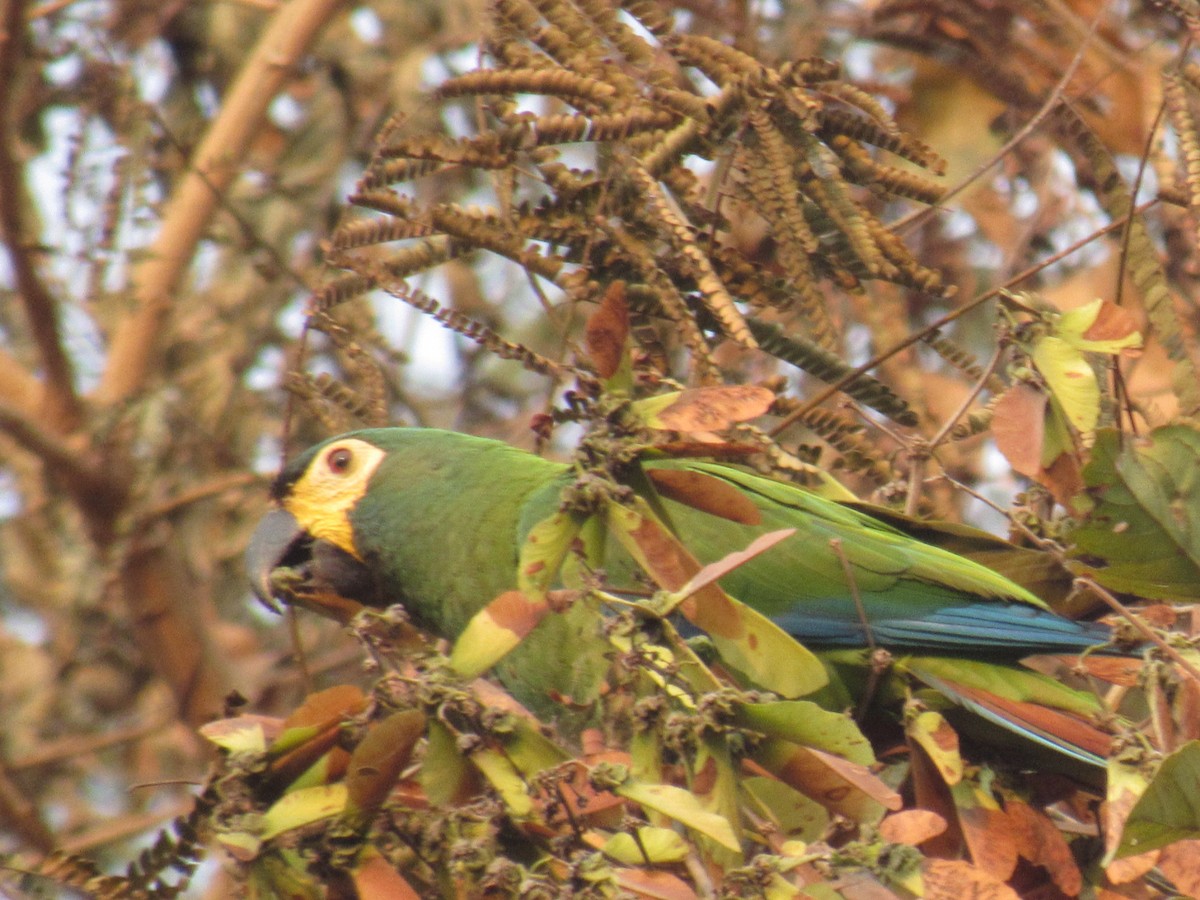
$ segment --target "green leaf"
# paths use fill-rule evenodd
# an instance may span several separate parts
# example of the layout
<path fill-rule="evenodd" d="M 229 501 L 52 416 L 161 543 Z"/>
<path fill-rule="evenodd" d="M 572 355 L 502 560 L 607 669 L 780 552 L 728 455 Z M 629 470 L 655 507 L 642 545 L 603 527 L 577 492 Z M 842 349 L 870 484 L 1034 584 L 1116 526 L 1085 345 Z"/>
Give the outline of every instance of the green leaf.
<path fill-rule="evenodd" d="M 754 776 L 742 778 L 741 787 L 775 823 L 782 833 L 793 839 L 807 842 L 816 841 L 822 837 L 831 820 L 831 815 L 825 807 L 778 779 Z"/>
<path fill-rule="evenodd" d="M 876 761 L 872 748 L 855 723 L 847 714 L 831 712 L 810 701 L 795 700 L 748 704 L 736 704 L 734 708 L 734 721 L 739 727 L 786 740 L 799 745 L 823 750 L 864 766 L 874 765 Z"/>
<path fill-rule="evenodd" d="M 1088 520 L 1068 535 L 1074 543 L 1073 554 L 1081 569 L 1107 588 L 1148 598 L 1189 601 L 1200 595 L 1200 428 L 1181 424 L 1157 428 L 1146 437 L 1138 440 L 1109 429 L 1099 431 L 1091 459 L 1082 474 L 1097 504 Z"/>
<path fill-rule="evenodd" d="M 1166 757 L 1126 820 L 1117 857 L 1143 853 L 1178 841 L 1200 838 L 1200 741 L 1190 741 Z"/>
<path fill-rule="evenodd" d="M 439 719 L 431 719 L 428 724 L 428 743 L 418 777 L 427 797 L 433 807 L 444 807 L 462 802 L 478 788 L 476 770 L 459 749 L 455 733 Z"/>

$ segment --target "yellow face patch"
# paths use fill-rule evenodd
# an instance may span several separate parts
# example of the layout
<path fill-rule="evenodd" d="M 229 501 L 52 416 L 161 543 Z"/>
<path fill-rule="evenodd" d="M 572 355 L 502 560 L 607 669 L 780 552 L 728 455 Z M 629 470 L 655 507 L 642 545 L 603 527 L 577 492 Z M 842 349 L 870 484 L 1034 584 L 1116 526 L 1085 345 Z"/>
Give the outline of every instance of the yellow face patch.
<path fill-rule="evenodd" d="M 283 506 L 312 537 L 332 543 L 356 558 L 360 558 L 355 549 L 349 515 L 367 489 L 370 479 L 384 458 L 385 451 L 354 437 L 332 442 L 317 454 L 283 501 Z"/>

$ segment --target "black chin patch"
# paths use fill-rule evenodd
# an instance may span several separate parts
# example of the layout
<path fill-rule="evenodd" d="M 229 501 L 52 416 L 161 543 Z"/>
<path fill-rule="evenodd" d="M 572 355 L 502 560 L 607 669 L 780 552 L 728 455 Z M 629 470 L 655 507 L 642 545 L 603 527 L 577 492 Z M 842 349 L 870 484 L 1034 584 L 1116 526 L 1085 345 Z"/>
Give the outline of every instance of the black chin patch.
<path fill-rule="evenodd" d="M 389 601 L 383 597 L 375 577 L 371 570 L 359 560 L 333 544 L 319 540 L 308 543 L 307 548 L 299 548 L 307 551 L 307 561 L 302 564 L 309 584 L 317 590 L 336 594 L 367 606 L 384 607 Z M 287 565 L 289 560 L 286 556 L 281 564 Z"/>

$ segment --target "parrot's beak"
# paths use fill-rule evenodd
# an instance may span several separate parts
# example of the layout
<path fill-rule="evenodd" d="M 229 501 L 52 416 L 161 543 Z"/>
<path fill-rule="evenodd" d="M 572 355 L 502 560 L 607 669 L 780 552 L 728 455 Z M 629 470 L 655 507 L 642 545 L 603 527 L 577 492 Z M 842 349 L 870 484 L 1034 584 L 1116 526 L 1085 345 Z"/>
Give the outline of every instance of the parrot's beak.
<path fill-rule="evenodd" d="M 309 538 L 292 514 L 282 509 L 275 509 L 268 513 L 262 520 L 253 535 L 245 554 L 246 567 L 253 591 L 259 600 L 270 609 L 278 613 L 283 611 L 276 598 L 271 575 L 292 552 L 298 550 Z"/>

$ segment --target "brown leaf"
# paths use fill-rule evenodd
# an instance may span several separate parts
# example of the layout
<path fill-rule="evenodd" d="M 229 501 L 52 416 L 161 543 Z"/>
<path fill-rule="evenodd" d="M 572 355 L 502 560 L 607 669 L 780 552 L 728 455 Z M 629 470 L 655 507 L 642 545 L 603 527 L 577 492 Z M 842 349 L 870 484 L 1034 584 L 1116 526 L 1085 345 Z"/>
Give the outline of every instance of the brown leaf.
<path fill-rule="evenodd" d="M 998 448 L 1016 472 L 1039 480 L 1042 473 L 1042 455 L 1047 397 L 1044 393 L 1024 384 L 1017 384 L 1004 393 L 995 404 L 991 429 Z"/>
<path fill-rule="evenodd" d="M 588 320 L 585 329 L 585 342 L 588 354 L 598 374 L 603 379 L 611 378 L 619 369 L 623 360 L 629 329 L 629 316 L 625 293 L 625 282 L 615 281 L 608 286 L 598 308 Z"/>
<path fill-rule="evenodd" d="M 1011 877 L 1018 860 L 1015 830 L 1003 811 L 977 806 L 964 808 L 960 805 L 958 811 L 959 820 L 974 864 L 1002 883 Z"/>
<path fill-rule="evenodd" d="M 372 851 L 353 871 L 353 881 L 357 894 L 358 900 L 419 900 L 420 894 L 381 856 Z"/>
<path fill-rule="evenodd" d="M 1056 501 L 1064 506 L 1070 506 L 1073 499 L 1083 492 L 1085 487 L 1078 458 L 1071 454 L 1064 453 L 1059 455 L 1049 467 L 1045 468 L 1039 480 L 1051 493 Z"/>
<path fill-rule="evenodd" d="M 765 413 L 774 401 L 775 395 L 770 389 L 752 385 L 725 385 L 684 390 L 677 400 L 654 417 L 653 427 L 689 433 L 718 431 L 738 422 L 754 418 Z"/>
<path fill-rule="evenodd" d="M 1184 741 L 1200 739 L 1200 684 L 1195 679 L 1183 678 L 1177 686 L 1174 701 L 1174 718 L 1179 734 L 1179 740 Z"/>
<path fill-rule="evenodd" d="M 893 811 L 901 809 L 902 801 L 899 795 L 865 767 L 817 749 L 792 744 L 789 748 L 791 752 L 782 764 L 773 767 L 773 773 L 792 787 L 834 812 L 854 818 L 861 813 L 861 797 L 866 797 Z"/>
<path fill-rule="evenodd" d="M 1178 892 L 1186 896 L 1194 898 L 1200 897 L 1200 840 L 1184 840 L 1169 845 L 1161 850 L 1158 866 L 1161 872 L 1171 881 Z"/>
<path fill-rule="evenodd" d="M 676 876 L 667 872 L 640 869 L 622 868 L 615 871 L 615 879 L 621 887 L 635 896 L 651 898 L 655 900 L 695 900 L 697 894 L 688 884 Z"/>
<path fill-rule="evenodd" d="M 888 842 L 905 844 L 916 846 L 945 832 L 947 828 L 947 822 L 943 817 L 932 811 L 920 809 L 911 809 L 895 813 L 886 817 L 880 824 L 879 829 L 880 835 Z"/>
<path fill-rule="evenodd" d="M 1101 305 L 1095 320 L 1081 336 L 1085 339 L 1091 341 L 1119 341 L 1138 331 L 1140 327 L 1136 319 L 1128 310 L 1109 301 L 1104 301 Z"/>
<path fill-rule="evenodd" d="M 1062 833 L 1045 815 L 1036 811 L 1027 804 L 1015 798 L 1009 798 L 1005 805 L 1005 812 L 1013 826 L 1019 854 L 1029 861 L 1046 869 L 1059 890 L 1070 897 L 1078 896 L 1083 885 L 1081 872 Z"/>
<path fill-rule="evenodd" d="M 321 727 L 337 723 L 344 719 L 360 713 L 366 708 L 367 700 L 359 688 L 352 685 L 339 685 L 308 695 L 305 699 L 287 718 L 284 723 L 284 730 L 306 726 L 316 726 Z"/>
<path fill-rule="evenodd" d="M 662 496 L 701 511 L 745 525 L 757 525 L 761 523 L 761 514 L 757 506 L 743 493 L 728 483 L 698 471 L 649 468 L 644 471 Z"/>
<path fill-rule="evenodd" d="M 976 866 L 961 860 L 927 859 L 922 864 L 925 890 L 924 895 L 925 900 L 1011 900 L 1020 900 L 1019 895 L 1010 887 Z"/>
<path fill-rule="evenodd" d="M 928 843 L 924 850 L 930 855 L 952 857 L 960 854 L 963 843 L 963 837 L 950 789 L 943 778 L 938 768 L 921 745 L 909 735 L 908 740 L 910 751 L 910 776 L 917 806 L 936 814 L 948 825 L 944 831 L 927 839 Z"/>
<path fill-rule="evenodd" d="M 1079 669 L 1088 675 L 1111 684 L 1129 687 L 1136 685 L 1144 665 L 1141 659 L 1128 657 L 1110 657 L 1090 656 L 1086 657 L 1068 656 L 1051 657 L 1069 669 Z M 1038 657 L 1028 658 L 1036 663 Z"/>
<path fill-rule="evenodd" d="M 1114 885 L 1119 885 L 1137 881 L 1157 865 L 1162 850 L 1154 850 L 1146 853 L 1126 857 L 1112 861 L 1105 869 L 1106 876 Z"/>
<path fill-rule="evenodd" d="M 845 900 L 900 900 L 899 896 L 879 882 L 875 876 L 866 872 L 858 871 L 838 878 L 830 882 L 829 886 L 836 891 Z"/>
<path fill-rule="evenodd" d="M 761 554 L 785 539 L 795 534 L 796 528 L 787 528 L 760 535 L 743 550 L 730 553 L 718 560 L 703 567 L 681 591 L 688 593 L 694 592 L 704 588 L 723 577 L 730 572 Z"/>
<path fill-rule="evenodd" d="M 349 803 L 363 812 L 371 812 L 381 805 L 410 759 L 412 750 L 418 739 L 424 734 L 426 721 L 424 713 L 415 709 L 397 711 L 372 726 L 353 752 L 346 780 Z"/>

